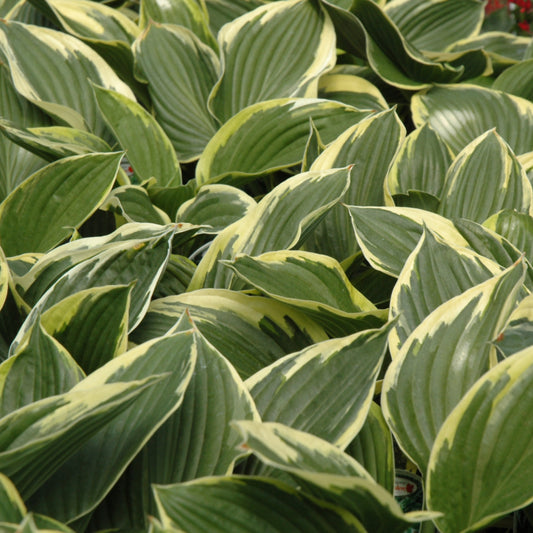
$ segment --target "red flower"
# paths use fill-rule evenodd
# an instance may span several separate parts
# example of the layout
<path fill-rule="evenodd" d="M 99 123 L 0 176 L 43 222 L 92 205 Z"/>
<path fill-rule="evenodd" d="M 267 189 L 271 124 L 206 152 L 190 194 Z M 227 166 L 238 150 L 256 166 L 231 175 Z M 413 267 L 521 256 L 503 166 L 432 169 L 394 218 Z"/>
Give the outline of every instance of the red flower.
<path fill-rule="evenodd" d="M 531 31 L 530 30 L 530 24 L 526 21 L 522 21 L 518 23 L 518 26 L 523 30 L 527 32 Z"/>

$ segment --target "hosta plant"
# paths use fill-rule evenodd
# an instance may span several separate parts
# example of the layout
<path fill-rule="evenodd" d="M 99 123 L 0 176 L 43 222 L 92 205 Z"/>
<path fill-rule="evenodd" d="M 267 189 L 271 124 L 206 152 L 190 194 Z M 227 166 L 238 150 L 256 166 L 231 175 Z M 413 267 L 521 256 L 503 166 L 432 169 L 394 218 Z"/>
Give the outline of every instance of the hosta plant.
<path fill-rule="evenodd" d="M 501 27 L 481 0 L 148 0 L 132 1 L 4 0 L 0 8 L 0 531 L 220 533 L 473 532 L 513 522 L 525 531 L 533 529 L 533 420 L 533 44 L 525 28 Z M 407 509 L 394 488 L 397 473 L 407 469 L 420 478 L 419 506 Z"/>

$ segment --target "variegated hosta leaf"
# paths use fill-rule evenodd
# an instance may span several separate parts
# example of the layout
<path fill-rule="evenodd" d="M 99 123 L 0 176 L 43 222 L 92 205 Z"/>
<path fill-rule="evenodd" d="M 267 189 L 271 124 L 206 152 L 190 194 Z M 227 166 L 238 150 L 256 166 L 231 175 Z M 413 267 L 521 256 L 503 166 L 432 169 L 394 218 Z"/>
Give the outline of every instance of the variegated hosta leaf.
<path fill-rule="evenodd" d="M 0 26 L 0 48 L 7 58 L 14 85 L 20 94 L 52 116 L 74 128 L 90 131 L 98 136 L 105 135 L 105 125 L 99 114 L 90 83 L 91 81 L 108 89 L 112 89 L 133 99 L 133 94 L 127 85 L 123 83 L 105 61 L 84 43 L 74 37 L 50 29 L 13 22 L 3 22 Z M 31 56 L 26 52 L 29 48 L 33 49 Z"/>
<path fill-rule="evenodd" d="M 11 256 L 27 252 L 45 252 L 68 238 L 97 208 L 112 188 L 123 153 L 113 153 L 99 154 L 95 153 L 66 158 L 50 164 L 38 171 L 18 186 L 0 205 L 0 241 L 6 255 Z"/>
<path fill-rule="evenodd" d="M 180 482 L 211 475 L 225 475 L 231 473 L 235 460 L 244 453 L 237 447 L 241 440 L 239 433 L 230 424 L 230 420 L 259 420 L 259 416 L 248 390 L 232 365 L 199 333 L 196 340 L 198 350 L 196 367 L 180 407 L 151 438 L 147 445 L 147 452 L 150 483 L 166 484 Z"/>
<path fill-rule="evenodd" d="M 174 186 L 181 185 L 181 171 L 178 159 L 170 140 L 151 114 L 146 111 L 142 106 L 125 96 L 114 91 L 95 86 L 94 91 L 99 108 L 104 118 L 118 140 L 122 148 L 127 152 L 129 161 L 137 177 L 143 182 L 154 177 L 158 186 Z"/>
<path fill-rule="evenodd" d="M 335 48 L 336 39 L 333 24 L 319 2 L 312 0 L 281 0 L 256 9 L 225 25 L 217 35 L 222 55 L 221 74 L 209 98 L 210 108 L 222 123 L 249 105 L 272 99 L 297 96 L 316 98 L 318 78 L 321 74 L 334 66 L 336 58 Z"/>
<path fill-rule="evenodd" d="M 386 322 L 386 312 L 379 312 L 373 304 L 351 285 L 339 263 L 330 257 L 308 252 L 283 250 L 283 251 L 266 253 L 256 257 L 240 255 L 230 262 L 225 263 L 247 282 L 269 296 L 298 309 L 323 326 L 331 336 L 344 336 L 359 330 L 378 326 Z"/>
<path fill-rule="evenodd" d="M 181 236 L 185 235 L 189 237 L 191 233 L 197 230 L 196 226 L 185 224 L 176 224 L 164 226 L 146 223 L 129 223 L 121 226 L 113 232 L 104 236 L 83 238 L 64 244 L 45 254 L 41 254 L 37 259 L 31 255 L 25 259 L 29 262 L 21 264 L 15 263 L 12 269 L 13 273 L 17 272 L 15 279 L 16 288 L 32 308 L 49 288 L 63 275 L 71 268 L 102 253 L 128 242 L 138 251 L 142 249 L 142 245 L 147 243 L 156 244 L 161 238 L 168 237 L 169 232 L 174 232 L 174 242 L 179 241 Z M 17 265 L 21 272 L 16 271 Z"/>
<path fill-rule="evenodd" d="M 346 448 L 345 452 L 356 459 L 372 476 L 374 480 L 392 494 L 394 489 L 394 455 L 392 435 L 390 430 L 383 416 L 380 406 L 376 403 L 372 402 L 366 420 L 358 434 Z"/>
<path fill-rule="evenodd" d="M 0 135 L 0 200 L 4 199 L 16 186 L 30 175 L 46 164 L 45 160 L 17 145 L 3 135 Z M 14 88 L 7 68 L 0 68 L 0 106 L 2 119 L 8 120 L 18 127 L 30 127 L 46 125 L 51 121 L 42 111 L 20 95 Z"/>
<path fill-rule="evenodd" d="M 208 111 L 207 106 L 208 96 L 216 80 L 219 66 L 218 59 L 212 49 L 200 41 L 198 37 L 184 27 L 166 24 L 150 23 L 133 45 L 137 75 L 148 83 L 148 88 L 154 107 L 155 117 L 171 141 L 180 161 L 185 162 L 197 159 L 203 151 L 209 140 L 218 129 L 218 124 Z"/>
<path fill-rule="evenodd" d="M 343 476 L 299 470 L 293 474 L 302 492 L 320 500 L 324 500 L 330 504 L 344 509 L 357 517 L 366 528 L 365 530 L 380 533 L 402 533 L 421 522 L 432 518 L 437 514 L 426 511 L 412 511 L 408 513 L 404 513 L 395 498 L 381 486 L 372 481 L 351 476 Z"/>
<path fill-rule="evenodd" d="M 349 184 L 349 169 L 338 169 L 336 170 L 306 172 L 288 179 L 279 184 L 242 218 L 222 231 L 215 239 L 200 263 L 191 282 L 190 290 L 205 287 L 230 287 L 237 288 L 239 280 L 234 280 L 235 275 L 231 270 L 220 263 L 221 259 L 233 259 L 238 254 L 258 255 L 267 251 L 289 249 L 298 246 L 330 208 L 341 199 Z"/>
<path fill-rule="evenodd" d="M 2 249 L 0 247 L 0 310 L 2 309 L 5 303 L 8 296 L 10 282 L 12 281 L 12 277 L 10 273 L 10 266 L 8 262 Z"/>
<path fill-rule="evenodd" d="M 380 111 L 388 109 L 389 105 L 377 87 L 369 81 L 364 78 L 353 75 L 338 73 L 334 71 L 321 76 L 319 80 L 318 91 L 319 97 L 342 102 L 360 109 L 368 109 Z"/>
<path fill-rule="evenodd" d="M 498 264 L 466 248 L 454 246 L 440 240 L 430 230 L 425 230 L 419 243 L 407 260 L 391 295 L 390 316 L 399 318 L 391 333 L 389 347 L 394 358 L 402 345 L 417 326 L 434 310 L 441 304 L 496 275 L 503 270 Z"/>
<path fill-rule="evenodd" d="M 445 533 L 468 532 L 477 530 L 514 510 L 524 507 L 533 501 L 533 491 L 530 483 L 533 463 L 531 441 L 533 437 L 531 425 L 526 423 L 533 408 L 533 351 L 530 347 L 500 363 L 474 385 L 449 416 L 437 436 L 430 458 L 427 484 L 428 506 L 431 510 L 443 512 L 443 516 L 435 520 L 439 530 Z"/>
<path fill-rule="evenodd" d="M 16 488 L 8 477 L 1 473 L 0 474 L 0 522 L 7 523 L 13 523 L 18 524 L 23 518 L 27 511 L 25 506 Z"/>
<path fill-rule="evenodd" d="M 85 0 L 78 0 L 74 5 L 67 0 L 30 0 L 42 10 L 47 12 L 55 18 L 54 22 L 59 22 L 64 29 L 73 35 L 81 39 L 88 39 L 96 41 L 122 42 L 131 45 L 140 32 L 137 25 L 128 17 L 119 10 L 111 8 L 103 3 Z"/>
<path fill-rule="evenodd" d="M 502 72 L 494 82 L 492 86 L 493 89 L 501 91 L 533 101 L 533 58 L 521 62 L 508 68 Z"/>
<path fill-rule="evenodd" d="M 374 393 L 374 387 L 385 353 L 386 339 L 391 327 L 385 327 L 379 330 L 368 330 L 345 337 L 328 340 L 287 356 L 256 373 L 246 381 L 261 416 L 262 420 L 282 423 L 296 429 L 308 432 L 344 448 L 353 440 L 365 421 Z M 329 405 L 327 410 L 321 409 L 325 405 Z"/>
<path fill-rule="evenodd" d="M 405 129 L 393 108 L 370 117 L 345 131 L 323 151 L 311 166 L 311 170 L 322 170 L 350 165 L 350 185 L 342 200 L 346 205 L 385 205 L 384 183 L 389 166 L 397 151 L 399 146 L 405 135 Z M 349 214 L 343 205 L 334 207 L 314 232 L 308 244 L 312 250 L 330 255 L 341 261 L 357 252 L 358 248 Z"/>
<path fill-rule="evenodd" d="M 509 267 L 519 260 L 523 257 L 523 253 L 507 239 L 488 228 L 470 220 L 463 219 L 455 221 L 454 225 L 468 244 L 468 246 L 481 255 L 494 261 L 503 267 Z M 533 270 L 530 262 L 526 259 L 527 270 L 525 284 L 529 291 L 533 290 Z"/>
<path fill-rule="evenodd" d="M 498 72 L 512 65 L 516 64 L 522 60 L 530 42 L 530 38 L 526 36 L 518 36 L 508 32 L 498 31 L 488 31 L 467 39 L 463 39 L 455 43 L 448 49 L 454 52 L 457 51 L 482 49 L 488 53 L 492 61 L 495 70 Z"/>
<path fill-rule="evenodd" d="M 132 342 L 140 342 L 165 334 L 186 310 L 203 336 L 224 355 L 244 379 L 285 355 L 326 339 L 327 335 L 321 327 L 300 313 L 279 302 L 259 296 L 246 295 L 235 291 L 206 289 L 160 299 L 152 302 L 144 320 L 131 335 Z"/>
<path fill-rule="evenodd" d="M 461 68 L 455 68 L 448 64 L 432 61 L 417 50 L 402 34 L 398 28 L 385 12 L 373 0 L 353 0 L 350 10 L 363 25 L 366 36 L 366 53 L 370 66 L 384 81 L 398 88 L 411 90 L 422 89 L 432 83 L 446 83 L 451 82 L 458 78 L 461 73 Z"/>
<path fill-rule="evenodd" d="M 510 146 L 514 153 L 518 155 L 530 151 L 533 144 L 533 103 L 505 93 L 473 85 L 462 84 L 460 85 L 436 86 L 424 93 L 418 93 L 413 96 L 411 106 L 414 123 L 418 128 L 428 121 L 456 155 L 472 141 L 492 128 L 496 128 L 497 132 Z"/>
<path fill-rule="evenodd" d="M 506 209 L 494 215 L 484 222 L 483 226 L 495 232 L 503 237 L 513 244 L 519 251 L 523 252 L 530 263 L 533 263 L 533 217 L 528 214 L 517 212 L 516 210 Z"/>
<path fill-rule="evenodd" d="M 279 481 L 249 476 L 233 476 L 229 477 L 209 477 L 181 484 L 169 485 L 155 485 L 153 488 L 160 517 L 165 528 L 177 528 L 192 533 L 204 533 L 208 531 L 215 533 L 249 533 L 251 524 L 255 530 L 273 533 L 285 533 L 289 531 L 296 533 L 364 533 L 366 530 L 352 514 L 341 508 L 331 506 L 320 500 L 308 498 L 299 491 Z"/>
<path fill-rule="evenodd" d="M 142 0 L 140 3 L 140 19 L 139 24 L 142 29 L 146 28 L 151 22 L 180 25 L 189 29 L 203 42 L 216 50 L 218 45 L 209 28 L 209 17 L 205 3 L 194 0 L 183 0 L 179 2 L 168 2 L 164 0 Z"/>
<path fill-rule="evenodd" d="M 235 187 L 222 184 L 212 184 L 201 187 L 194 198 L 182 204 L 178 210 L 176 217 L 176 221 L 186 222 L 194 224 L 211 226 L 210 232 L 217 233 L 241 218 L 257 205 L 254 199 L 243 191 Z"/>
<path fill-rule="evenodd" d="M 144 392 L 158 386 L 161 377 L 151 376 L 141 380 L 102 384 L 96 393 L 94 389 L 82 390 L 75 388 L 66 393 L 45 398 L 22 407 L 1 418 L 0 425 L 2 429 L 0 441 L 0 469 L 14 482 L 25 501 L 42 486 L 51 475 L 90 438 L 98 433 L 100 429 L 141 398 Z"/>
<path fill-rule="evenodd" d="M 394 195 L 405 195 L 413 191 L 421 191 L 439 198 L 444 184 L 446 173 L 452 161 L 450 150 L 442 140 L 440 136 L 429 124 L 427 123 L 410 133 L 401 146 L 397 156 L 393 161 L 386 179 L 387 192 L 396 200 Z"/>
<path fill-rule="evenodd" d="M 524 170 L 512 151 L 495 130 L 490 130 L 466 146 L 458 155 L 449 169 L 443 189 L 439 211 L 444 216 L 451 219 L 466 218 L 481 223 L 490 216 L 503 209 L 513 209 L 527 213 L 532 213 L 533 192 Z"/>
<path fill-rule="evenodd" d="M 305 147 L 301 165 L 301 172 L 305 172 L 309 170 L 312 163 L 325 148 L 325 146 L 320 137 L 318 130 L 315 125 L 311 117 L 309 120 L 309 135 Z"/>
<path fill-rule="evenodd" d="M 494 344 L 498 350 L 498 354 L 503 357 L 507 357 L 533 345 L 533 295 L 530 294 L 521 301 L 512 313 L 506 326 L 502 333 L 494 340 Z"/>
<path fill-rule="evenodd" d="M 405 135 L 405 129 L 393 108 L 374 115 L 349 128 L 333 141 L 315 161 L 310 170 L 324 170 L 352 165 L 350 176 L 350 186 L 342 200 L 346 203 L 352 205 L 382 205 L 384 201 L 383 185 L 390 163 L 397 151 L 399 146 Z"/>
<path fill-rule="evenodd" d="M 483 2 L 479 0 L 393 0 L 385 5 L 384 12 L 390 17 L 404 37 L 410 44 L 421 50 L 438 52 L 443 51 L 458 40 L 467 38 L 476 35 L 480 31 L 484 16 Z"/>
<path fill-rule="evenodd" d="M 468 243 L 456 229 L 451 221 L 441 216 L 421 209 L 393 207 L 368 207 L 348 206 L 358 242 L 366 258 L 374 268 L 387 274 L 397 277 L 400 273 L 408 257 L 416 246 L 426 227 L 450 245 L 463 247 Z"/>
<path fill-rule="evenodd" d="M 282 424 L 269 422 L 238 422 L 234 423 L 244 436 L 244 448 L 251 451 L 266 465 L 290 474 L 299 486 L 303 486 L 303 492 L 327 501 L 351 512 L 370 531 L 378 533 L 403 532 L 412 520 L 410 516 L 404 515 L 390 492 L 379 486 L 358 462 L 341 451 L 338 447 L 308 433 L 298 431 Z"/>
<path fill-rule="evenodd" d="M 67 0 L 29 0 L 56 25 L 68 33 L 84 42 L 94 49 L 130 87 L 144 99 L 144 87 L 133 77 L 133 55 L 131 49 L 131 45 L 140 32 L 139 27 L 124 13 L 118 9 L 114 9 L 102 2 L 82 0 L 73 4 Z"/>
<path fill-rule="evenodd" d="M 435 439 L 446 418 L 478 378 L 488 371 L 496 356 L 495 349 L 490 343 L 502 330 L 515 304 L 525 276 L 525 265 L 522 261 L 494 277 L 445 302 L 428 315 L 407 339 L 387 370 L 383 383 L 382 402 L 385 417 L 403 450 L 417 465 L 421 471 L 427 473 L 429 457 Z"/>
<path fill-rule="evenodd" d="M 259 0 L 205 0 L 205 5 L 206 5 L 209 17 L 209 25 L 214 35 L 217 35 L 223 25 L 251 11 L 260 6 L 265 5 Z"/>
<path fill-rule="evenodd" d="M 0 418 L 20 408 L 45 398 L 67 392 L 85 377 L 84 373 L 66 349 L 53 338 L 43 329 L 38 319 L 30 331 L 26 340 L 18 348 L 14 354 L 0 365 Z"/>
<path fill-rule="evenodd" d="M 265 464 L 288 471 L 295 470 L 301 470 L 358 477 L 372 482 L 370 474 L 353 458 L 334 445 L 309 433 L 297 430 L 285 425 L 275 422 L 266 422 L 239 420 L 232 423 L 241 435 L 241 449 L 245 451 L 251 451 Z"/>
<path fill-rule="evenodd" d="M 122 217 L 128 222 L 143 222 L 165 225 L 171 222 L 167 214 L 152 203 L 148 194 L 144 187 L 133 185 L 127 185 L 114 188 L 106 198 L 100 209 L 116 213 Z"/>
<path fill-rule="evenodd" d="M 139 346 L 112 360 L 79 383 L 71 392 L 98 398 L 106 387 L 130 386 L 147 381 L 155 384 L 139 394 L 135 403 L 128 405 L 125 410 L 107 425 L 100 424 L 96 433 L 89 440 L 85 440 L 79 450 L 64 463 L 29 500 L 28 505 L 36 511 L 56 518 L 64 522 L 69 522 L 82 516 L 93 509 L 104 497 L 131 461 L 155 432 L 181 404 L 196 363 L 196 352 L 193 335 L 189 330 L 154 340 Z M 97 457 L 99 468 L 88 468 L 83 465 L 92 464 Z"/>
<path fill-rule="evenodd" d="M 71 355 L 87 374 L 92 372 L 116 356 L 126 351 L 127 346 L 128 314 L 132 286 L 118 285 L 102 286 L 76 292 L 51 307 L 42 314 L 41 321 L 43 328 L 66 348 Z"/>
<path fill-rule="evenodd" d="M 167 296 L 177 295 L 185 292 L 190 282 L 196 268 L 196 264 L 188 258 L 180 255 L 172 254 L 170 257 L 165 270 L 154 291 L 153 298 L 161 298 Z"/>
<path fill-rule="evenodd" d="M 46 272 L 46 257 L 43 278 L 36 280 L 35 287 L 30 287 L 30 296 L 35 288 L 34 297 L 38 299 L 10 348 L 14 350 L 39 313 L 43 312 L 67 297 L 82 290 L 111 285 L 127 285 L 134 282 L 129 311 L 129 330 L 133 329 L 141 320 L 147 309 L 153 292 L 165 268 L 170 255 L 175 228 L 171 225 L 160 227 L 160 234 L 149 238 L 125 240 L 91 253 L 82 247 L 88 242 L 81 242 L 81 248 L 89 257 L 82 257 L 73 265 L 70 257 L 63 258 L 64 265 L 48 265 L 50 270 Z M 38 262 L 34 268 L 38 271 L 41 267 Z M 31 278 L 34 272 L 30 271 L 27 275 Z M 66 250 L 59 250 L 58 255 Z M 58 276 L 50 279 L 52 275 Z"/>
<path fill-rule="evenodd" d="M 36 127 L 31 128 L 15 127 L 12 122 L 0 118 L 0 131 L 13 142 L 44 159 L 51 161 L 65 157 L 96 152 L 110 152 L 111 148 L 105 141 L 87 131 L 66 127 L 58 126 Z"/>
<path fill-rule="evenodd" d="M 224 182 L 235 185 L 240 185 L 275 170 L 293 166 L 301 162 L 309 135 L 309 120 L 312 119 L 324 144 L 328 144 L 349 127 L 368 116 L 371 111 L 360 111 L 350 106 L 328 100 L 305 98 L 282 98 L 254 104 L 239 112 L 226 122 L 211 140 L 200 158 L 196 170 L 196 179 L 199 186 L 212 182 Z"/>

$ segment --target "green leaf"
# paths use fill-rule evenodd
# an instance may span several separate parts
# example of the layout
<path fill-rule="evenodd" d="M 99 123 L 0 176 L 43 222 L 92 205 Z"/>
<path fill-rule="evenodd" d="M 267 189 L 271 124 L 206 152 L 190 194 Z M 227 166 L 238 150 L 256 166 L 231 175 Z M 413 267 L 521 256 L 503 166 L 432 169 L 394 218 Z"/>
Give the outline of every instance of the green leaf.
<path fill-rule="evenodd" d="M 211 182 L 223 182 L 238 186 L 255 179 L 260 175 L 299 164 L 302 160 L 309 133 L 309 119 L 312 119 L 324 144 L 328 144 L 346 129 L 369 115 L 370 111 L 360 111 L 352 107 L 328 100 L 305 98 L 283 98 L 254 104 L 242 110 L 225 123 L 211 140 L 200 158 L 196 171 L 198 187 Z"/>
<path fill-rule="evenodd" d="M 0 242 L 5 253 L 9 256 L 17 255 L 26 252 L 45 252 L 68 238 L 97 208 L 111 189 L 118 170 L 122 153 L 95 154 L 68 157 L 48 165 L 34 174 L 16 188 L 0 206 Z"/>
<path fill-rule="evenodd" d="M 91 288 L 74 293 L 52 306 L 42 314 L 41 321 L 43 328 L 52 336 L 64 346 L 85 372 L 89 374 L 116 356 L 126 351 L 127 345 L 128 315 L 132 286 L 116 285 Z"/>
<path fill-rule="evenodd" d="M 190 290 L 204 286 L 238 288 L 234 279 L 235 275 L 230 269 L 220 264 L 220 259 L 233 259 L 238 254 L 258 255 L 268 251 L 298 247 L 317 223 L 333 205 L 341 199 L 348 185 L 348 169 L 307 172 L 288 179 L 279 184 L 242 218 L 218 234 L 200 263 L 191 282 Z"/>
<path fill-rule="evenodd" d="M 153 296 L 154 299 L 161 298 L 167 296 L 177 295 L 185 292 L 190 282 L 196 268 L 196 264 L 186 257 L 173 254 L 170 257 L 165 270 L 155 289 Z"/>
<path fill-rule="evenodd" d="M 397 277 L 400 273 L 408 257 L 416 246 L 426 227 L 446 242 L 455 246 L 464 246 L 468 243 L 457 230 L 451 221 L 439 215 L 421 209 L 394 207 L 369 207 L 347 206 L 352 218 L 355 232 L 358 242 L 366 258 L 374 268 L 387 274 Z"/>
<path fill-rule="evenodd" d="M 371 474 L 374 480 L 392 494 L 394 489 L 394 455 L 392 435 L 378 404 L 372 402 L 368 415 L 361 429 L 355 438 L 350 443 L 345 450 L 347 454 L 353 457 Z"/>
<path fill-rule="evenodd" d="M 439 213 L 450 219 L 465 218 L 481 223 L 490 216 L 503 209 L 513 209 L 528 213 L 532 213 L 533 192 L 524 170 L 511 149 L 495 130 L 490 130 L 466 146 L 457 156 L 448 171 L 442 193 Z M 490 176 L 490 180 L 479 179 L 483 176 Z"/>
<path fill-rule="evenodd" d="M 473 85 L 462 84 L 453 86 L 436 86 L 424 93 L 418 93 L 413 96 L 411 106 L 414 124 L 419 127 L 428 122 L 452 150 L 456 155 L 472 141 L 489 130 L 495 128 L 500 136 L 508 143 L 514 153 L 518 155 L 530 151 L 533 144 L 533 103 L 509 94 Z"/>
<path fill-rule="evenodd" d="M 483 226 L 495 232 L 506 239 L 516 247 L 519 251 L 524 253 L 529 262 L 533 263 L 533 243 L 532 239 L 533 233 L 533 219 L 529 214 L 517 212 L 516 210 L 505 209 L 485 220 Z"/>
<path fill-rule="evenodd" d="M 198 351 L 196 367 L 180 407 L 153 436 L 147 444 L 148 466 L 151 483 L 165 484 L 180 482 L 211 475 L 225 475 L 231 473 L 235 460 L 244 453 L 237 446 L 241 441 L 240 435 L 230 424 L 230 420 L 259 420 L 259 416 L 248 390 L 231 364 L 207 341 L 200 334 L 196 339 Z"/>
<path fill-rule="evenodd" d="M 184 529 L 191 533 L 204 533 L 208 531 L 215 533 L 249 533 L 251 523 L 256 530 L 271 533 L 284 533 L 288 531 L 296 533 L 336 533 L 340 531 L 348 533 L 363 533 L 365 530 L 351 514 L 341 508 L 329 506 L 320 501 L 308 499 L 298 491 L 281 482 L 248 476 L 205 478 L 181 484 L 165 486 L 155 485 L 154 490 L 160 516 L 164 526 Z"/>
<path fill-rule="evenodd" d="M 67 392 L 84 378 L 85 374 L 65 348 L 47 333 L 43 329 L 38 319 L 30 331 L 26 340 L 19 345 L 13 356 L 9 358 L 0 365 L 0 418 L 20 408 L 45 398 Z"/>
<path fill-rule="evenodd" d="M 353 439 L 365 421 L 374 393 L 374 387 L 384 356 L 387 336 L 390 328 L 386 327 L 379 330 L 368 330 L 342 338 L 333 339 L 316 344 L 294 354 L 290 354 L 253 375 L 246 381 L 263 421 L 279 422 L 299 430 L 309 432 L 344 449 Z M 320 409 L 322 405 L 328 405 L 328 410 Z"/>
<path fill-rule="evenodd" d="M 533 335 L 533 297 L 530 295 L 522 299 L 511 315 L 508 323 L 503 331 L 493 342 L 501 356 L 507 357 L 524 349 L 532 345 Z"/>
<path fill-rule="evenodd" d="M 533 101 L 533 59 L 528 59 L 506 69 L 496 78 L 492 87 L 493 89 L 501 91 Z"/>
<path fill-rule="evenodd" d="M 403 194 L 408 194 L 413 191 L 423 191 L 439 198 L 445 181 L 445 177 L 452 160 L 450 151 L 439 135 L 427 122 L 420 127 L 411 132 L 403 142 L 396 157 L 391 164 L 386 180 L 386 186 L 389 194 L 393 196 Z"/>
<path fill-rule="evenodd" d="M 421 50 L 430 51 L 443 51 L 458 40 L 467 38 L 476 35 L 480 31 L 484 16 L 483 3 L 478 0 L 395 0 L 385 4 L 384 11 L 396 25 L 406 40 L 412 45 Z"/>
<path fill-rule="evenodd" d="M 30 175 L 46 164 L 43 159 L 15 144 L 3 135 L 0 138 L 0 200 L 2 200 L 20 183 Z M 0 106 L 2 110 L 2 118 L 12 121 L 17 127 L 27 127 L 40 126 L 49 122 L 48 117 L 19 94 L 14 88 L 7 68 L 0 68 Z"/>
<path fill-rule="evenodd" d="M 367 109 L 380 111 L 388 109 L 389 105 L 377 87 L 367 79 L 357 76 L 348 74 L 336 73 L 334 69 L 331 73 L 327 73 L 319 78 L 318 93 L 319 97 L 338 101 L 350 105 L 359 109 Z"/>
<path fill-rule="evenodd" d="M 398 350 L 418 325 L 441 304 L 496 275 L 503 270 L 498 264 L 474 252 L 468 248 L 457 247 L 441 241 L 431 231 L 425 230 L 417 246 L 407 260 L 400 274 L 391 295 L 390 316 L 399 318 L 389 338 L 389 347 L 394 358 Z"/>
<path fill-rule="evenodd" d="M 185 311 L 189 313 L 196 326 L 203 336 L 224 355 L 244 379 L 287 354 L 326 339 L 327 335 L 321 327 L 300 313 L 279 302 L 258 296 L 247 295 L 234 291 L 215 289 L 202 289 L 153 301 L 143 321 L 131 334 L 131 341 L 139 342 L 165 334 L 172 327 Z"/>
<path fill-rule="evenodd" d="M 103 210 L 117 213 L 129 222 L 145 222 L 163 225 L 171 223 L 170 219 L 165 212 L 153 205 L 146 189 L 140 186 L 132 185 L 126 185 L 121 187 L 117 187 L 112 190 L 100 207 Z"/>
<path fill-rule="evenodd" d="M 385 205 L 384 182 L 390 165 L 405 134 L 405 129 L 393 108 L 376 114 L 349 128 L 344 132 L 324 150 L 311 166 L 311 170 L 322 170 L 350 165 L 350 185 L 342 200 L 344 204 L 355 205 Z M 334 207 L 324 220 L 316 229 L 308 245 L 312 250 L 330 255 L 341 261 L 357 252 L 358 248 L 349 214 L 345 207 L 340 205 Z M 374 152 L 376 146 L 380 147 L 380 157 L 375 157 Z"/>
<path fill-rule="evenodd" d="M 0 48 L 7 58 L 14 85 L 20 94 L 52 116 L 71 127 L 92 132 L 98 136 L 105 135 L 105 126 L 98 112 L 90 81 L 134 99 L 133 94 L 127 85 L 123 83 L 103 59 L 79 39 L 51 29 L 12 22 L 3 22 L 0 26 Z M 33 52 L 30 58 L 27 52 L 29 47 Z"/>
<path fill-rule="evenodd" d="M 339 263 L 330 257 L 308 252 L 286 250 L 284 251 L 266 253 L 256 257 L 240 255 L 230 262 L 224 262 L 243 279 L 268 296 L 298 309 L 323 326 L 331 336 L 343 336 L 368 327 L 377 327 L 386 321 L 386 313 L 380 314 L 375 306 L 351 285 Z"/>
<path fill-rule="evenodd" d="M 121 146 L 127 153 L 129 161 L 137 177 L 142 181 L 154 178 L 159 186 L 174 186 L 181 185 L 181 169 L 171 142 L 153 116 L 137 103 L 129 98 L 117 92 L 94 86 L 96 100 L 104 118 L 118 140 Z M 138 132 L 143 132 L 142 137 Z"/>
<path fill-rule="evenodd" d="M 267 4 L 244 15 L 225 25 L 218 34 L 218 38 L 222 55 L 221 74 L 209 98 L 209 105 L 215 115 L 223 123 L 247 106 L 268 100 L 287 97 L 317 97 L 317 78 L 335 65 L 335 31 L 328 15 L 323 11 L 319 2 L 308 0 L 283 0 Z"/>
<path fill-rule="evenodd" d="M 27 511 L 25 506 L 16 488 L 9 478 L 0 472 L 0 522 L 9 522 L 18 524 L 23 518 Z"/>
<path fill-rule="evenodd" d="M 0 118 L 0 131 L 13 142 L 44 159 L 51 161 L 65 157 L 96 152 L 109 152 L 112 150 L 107 143 L 98 137 L 86 131 L 60 126 L 33 127 L 31 128 L 15 127 L 12 122 Z"/>
<path fill-rule="evenodd" d="M 217 49 L 217 43 L 210 30 L 208 25 L 209 17 L 205 3 L 194 0 L 187 0 L 169 3 L 164 0 L 143 0 L 140 4 L 140 18 L 139 25 L 143 29 L 153 22 L 180 25 L 185 27 L 192 31 L 200 40 L 215 50 Z"/>
<path fill-rule="evenodd" d="M 150 23 L 133 45 L 136 70 L 136 74 L 148 83 L 148 89 L 153 103 L 155 117 L 171 141 L 179 160 L 185 162 L 197 159 L 218 128 L 218 124 L 207 110 L 207 98 L 216 80 L 219 63 L 215 53 L 197 37 L 184 27 L 165 24 Z"/>
<path fill-rule="evenodd" d="M 446 418 L 477 379 L 487 372 L 495 360 L 495 349 L 490 343 L 502 330 L 515 304 L 524 279 L 525 265 L 521 262 L 494 277 L 445 302 L 428 315 L 408 338 L 388 368 L 383 382 L 382 405 L 385 417 L 402 448 L 422 472 L 427 473 L 430 452 L 436 437 Z"/>
<path fill-rule="evenodd" d="M 205 4 L 207 8 L 209 16 L 210 27 L 214 35 L 218 34 L 223 25 L 252 10 L 263 5 L 263 3 L 258 0 L 205 0 Z"/>
<path fill-rule="evenodd" d="M 68 459 L 38 491 L 34 493 L 28 503 L 34 510 L 54 517 L 64 522 L 69 522 L 91 511 L 103 498 L 151 436 L 180 405 L 196 364 L 196 353 L 193 336 L 189 330 L 142 344 L 112 360 L 94 372 L 74 388 L 72 392 L 99 397 L 107 387 L 130 386 L 140 379 L 154 381 L 149 376 L 159 376 L 154 386 L 145 389 L 138 399 L 107 425 L 99 425 L 98 430 L 91 439 L 86 440 L 78 452 Z M 101 468 L 87 468 L 83 466 L 93 462 L 97 457 Z"/>
<path fill-rule="evenodd" d="M 178 210 L 176 217 L 176 221 L 186 222 L 201 225 L 208 225 L 212 227 L 209 232 L 217 233 L 244 216 L 257 205 L 254 199 L 244 192 L 232 186 L 221 184 L 212 184 L 201 187 L 194 198 L 182 204 Z"/>
<path fill-rule="evenodd" d="M 477 530 L 516 509 L 522 508 L 533 501 L 533 493 L 529 482 L 532 474 L 531 427 L 524 422 L 533 407 L 532 385 L 533 375 L 533 351 L 529 348 L 500 363 L 475 384 L 450 415 L 437 436 L 430 460 L 427 485 L 428 505 L 430 509 L 443 512 L 443 516 L 435 520 L 442 533 L 468 532 Z M 482 480 L 497 480 L 497 483 L 487 483 Z"/>

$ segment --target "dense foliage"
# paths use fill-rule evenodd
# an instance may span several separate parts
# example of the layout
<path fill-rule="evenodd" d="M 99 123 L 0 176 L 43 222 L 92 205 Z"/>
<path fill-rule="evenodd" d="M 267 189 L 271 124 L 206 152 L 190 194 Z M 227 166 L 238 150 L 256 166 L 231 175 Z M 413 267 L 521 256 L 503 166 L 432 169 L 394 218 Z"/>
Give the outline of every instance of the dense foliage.
<path fill-rule="evenodd" d="M 527 523 L 533 498 L 533 147 L 533 51 L 527 2 L 491 9 L 479 0 L 156 0 L 95 2 L 87 0 L 4 0 L 0 4 L 0 364 L 0 531 L 249 533 L 402 532 L 417 529 L 455 533 L 477 531 L 510 515 Z M 424 483 L 424 508 L 405 512 L 394 496 L 395 468 L 417 471 Z"/>

